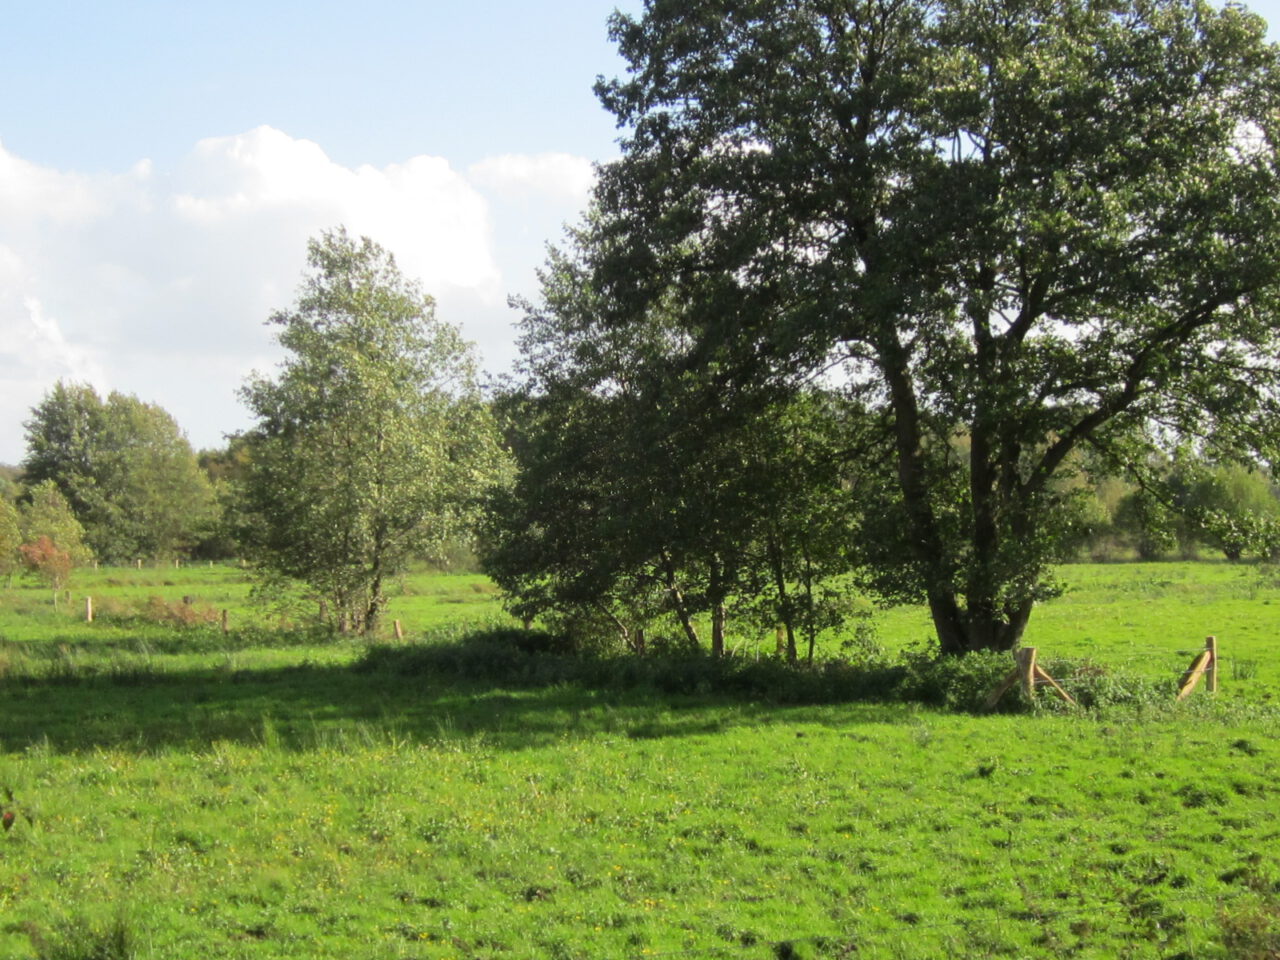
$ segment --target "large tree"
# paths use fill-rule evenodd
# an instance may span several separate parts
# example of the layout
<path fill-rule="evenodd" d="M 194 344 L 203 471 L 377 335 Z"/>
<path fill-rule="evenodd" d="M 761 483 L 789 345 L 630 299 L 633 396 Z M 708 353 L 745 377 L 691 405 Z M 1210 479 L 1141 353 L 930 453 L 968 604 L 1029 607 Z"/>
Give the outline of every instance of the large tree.
<path fill-rule="evenodd" d="M 709 372 L 726 384 L 797 384 L 841 363 L 844 381 L 883 425 L 880 483 L 867 485 L 866 581 L 890 598 L 927 601 L 943 652 L 1010 647 L 1019 641 L 1035 601 L 1048 593 L 1047 570 L 1070 538 L 1073 487 L 1062 478 L 1086 447 L 1093 459 L 1123 461 L 1169 435 L 1208 436 L 1221 446 L 1266 446 L 1276 387 L 1274 300 L 1280 272 L 1280 69 L 1261 20 L 1236 6 L 1171 0 L 649 0 L 641 17 L 615 16 L 612 27 L 630 74 L 597 90 L 628 134 L 620 161 L 602 169 L 588 250 L 602 323 L 616 327 L 647 323 L 655 310 L 678 302 L 690 368 Z"/>
<path fill-rule="evenodd" d="M 187 439 L 172 416 L 158 405 L 145 403 L 134 396 L 111 392 L 104 401 L 92 386 L 59 382 L 48 392 L 26 423 L 27 455 L 22 465 L 29 485 L 52 480 L 67 499 L 97 557 L 109 563 L 125 563 L 140 558 L 170 557 L 187 552 L 213 511 L 212 490 L 199 468 Z"/>
<path fill-rule="evenodd" d="M 242 438 L 247 461 L 239 470 L 239 540 L 263 570 L 304 583 L 331 604 L 330 614 L 342 630 L 373 631 L 385 603 L 385 584 L 412 558 L 466 532 L 473 506 L 500 466 L 493 420 L 477 391 L 470 349 L 455 328 L 436 319 L 433 300 L 400 273 L 391 254 L 367 238 L 353 239 L 341 228 L 309 242 L 309 272 L 295 307 L 269 319 L 288 354 L 275 378 L 253 376 L 241 393 L 259 423 Z"/>

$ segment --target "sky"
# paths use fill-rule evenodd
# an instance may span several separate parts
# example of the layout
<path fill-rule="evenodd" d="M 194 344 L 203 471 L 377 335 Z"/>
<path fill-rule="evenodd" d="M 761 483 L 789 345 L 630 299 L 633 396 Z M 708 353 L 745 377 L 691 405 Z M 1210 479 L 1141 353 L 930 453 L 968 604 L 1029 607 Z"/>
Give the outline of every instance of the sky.
<path fill-rule="evenodd" d="M 270 374 L 282 357 L 266 319 L 291 305 L 304 271 L 306 240 L 340 224 L 381 244 L 436 298 L 438 316 L 463 328 L 488 373 L 504 372 L 515 358 L 512 295 L 536 296 L 536 267 L 586 205 L 595 164 L 616 158 L 618 131 L 591 91 L 594 80 L 623 70 L 606 30 L 614 7 L 637 13 L 641 0 L 472 0 L 254 1 L 45 0 L 7 6 L 0 49 L 0 463 L 19 463 L 25 452 L 23 420 L 59 378 L 135 395 L 171 412 L 196 448 L 213 447 L 251 424 L 236 391 L 252 371 Z M 1248 4 L 1273 24 L 1280 25 L 1280 0 Z"/>

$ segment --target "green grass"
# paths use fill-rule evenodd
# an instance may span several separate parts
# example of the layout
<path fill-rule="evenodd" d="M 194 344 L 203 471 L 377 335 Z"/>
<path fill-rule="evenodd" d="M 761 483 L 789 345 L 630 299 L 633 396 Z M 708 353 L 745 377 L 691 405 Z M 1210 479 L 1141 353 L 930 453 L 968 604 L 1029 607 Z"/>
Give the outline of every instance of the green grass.
<path fill-rule="evenodd" d="M 281 610 L 256 602 L 251 596 L 251 582 L 245 571 L 228 565 L 190 566 L 180 568 L 118 568 L 77 571 L 71 588 L 54 603 L 50 591 L 28 583 L 0 591 L 0 675 L 29 672 L 41 663 L 45 671 L 90 670 L 111 673 L 165 670 L 276 668 L 298 663 L 351 661 L 365 643 L 310 630 L 314 613 L 310 608 Z M 398 618 L 409 640 L 443 626 L 508 621 L 496 589 L 486 578 L 473 574 L 442 574 L 417 571 L 392 584 L 380 636 L 389 637 Z M 85 623 L 86 597 L 93 600 L 95 620 Z M 177 624 L 174 616 L 186 613 L 191 623 Z M 221 612 L 227 611 L 228 632 L 221 629 Z"/>
<path fill-rule="evenodd" d="M 1276 623 L 1280 618 L 1280 580 L 1274 568 L 1219 562 L 1184 563 L 1081 564 L 1063 567 L 1057 576 L 1066 589 L 1064 596 L 1035 608 L 1023 642 L 1039 649 L 1041 658 L 1087 659 L 1128 674 L 1176 679 L 1210 634 L 1219 638 L 1223 693 L 1257 697 L 1280 693 L 1280 659 L 1275 656 Z M 883 611 L 878 628 L 887 647 L 895 649 L 933 637 L 926 610 L 913 607 Z"/>
<path fill-rule="evenodd" d="M 1251 567 L 1172 564 L 1067 568 L 1074 591 L 1037 611 L 1030 639 L 1049 657 L 1087 657 L 1157 676 L 1216 631 L 1227 655 L 1260 661 L 1248 680 L 1224 675 L 1222 695 L 1085 712 L 974 716 L 901 703 L 829 702 L 787 707 L 766 692 L 661 694 L 643 683 L 626 689 L 534 680 L 501 685 L 421 667 L 412 644 L 391 647 L 356 670 L 366 646 L 346 641 L 279 646 L 287 634 L 77 622 L 73 615 L 27 608 L 26 588 L 0 599 L 6 670 L 0 670 L 0 783 L 13 789 L 14 827 L 0 834 L 0 957 L 279 958 L 1011 957 L 1266 958 L 1280 947 L 1280 715 L 1266 700 L 1277 687 L 1267 633 L 1273 588 Z M 408 625 L 492 620 L 496 601 L 480 579 L 411 577 L 393 603 Z M 204 580 L 193 570 L 114 585 L 121 598 L 200 590 L 230 606 L 245 599 L 237 570 Z M 891 611 L 879 626 L 885 646 L 909 645 L 927 630 L 917 611 Z M 102 592 L 116 572 L 74 587 Z"/>

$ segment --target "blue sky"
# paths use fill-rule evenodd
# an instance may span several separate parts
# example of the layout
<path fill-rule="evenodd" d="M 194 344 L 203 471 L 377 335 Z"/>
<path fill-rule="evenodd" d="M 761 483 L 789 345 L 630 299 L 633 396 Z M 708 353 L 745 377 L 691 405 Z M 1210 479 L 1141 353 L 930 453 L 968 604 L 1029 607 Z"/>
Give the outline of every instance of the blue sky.
<path fill-rule="evenodd" d="M 22 419 L 57 378 L 76 379 L 159 403 L 174 414 L 196 446 L 218 445 L 225 433 L 248 425 L 234 392 L 251 370 L 269 371 L 280 355 L 262 321 L 293 301 L 309 236 L 341 223 L 382 243 L 437 297 L 440 316 L 461 326 L 491 372 L 506 369 L 514 356 L 508 294 L 534 294 L 544 247 L 585 205 L 594 163 L 615 157 L 617 130 L 590 90 L 596 75 L 615 76 L 623 67 L 607 37 L 606 21 L 615 6 L 635 12 L 641 0 L 592 0 L 435 2 L 234 0 L 200 3 L 43 0 L 8 4 L 0 34 L 0 410 L 0 463 L 23 457 Z M 1270 21 L 1280 24 L 1280 0 L 1250 5 Z"/>
<path fill-rule="evenodd" d="M 609 152 L 614 136 L 613 124 L 595 102 L 590 86 L 597 74 L 614 74 L 621 65 L 605 35 L 613 0 L 558 0 L 551 4 L 489 0 L 466 3 L 308 0 L 304 2 L 68 2 L 9 4 L 0 36 L 0 85 L 8 102 L 1 135 L 7 148 L 32 161 L 85 171 L 125 169 L 145 155 L 160 165 L 177 161 L 199 138 L 243 132 L 265 123 L 318 143 L 339 163 L 385 165 L 422 153 L 441 154 L 460 166 L 504 152 L 564 152 L 591 156 Z"/>

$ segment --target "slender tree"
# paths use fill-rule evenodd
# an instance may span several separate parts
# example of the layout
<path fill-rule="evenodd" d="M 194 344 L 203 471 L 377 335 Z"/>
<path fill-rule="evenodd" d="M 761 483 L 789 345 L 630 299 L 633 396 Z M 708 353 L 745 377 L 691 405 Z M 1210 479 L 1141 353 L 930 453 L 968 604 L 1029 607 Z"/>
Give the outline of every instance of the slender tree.
<path fill-rule="evenodd" d="M 301 582 L 329 601 L 331 615 L 340 628 L 362 633 L 375 630 L 385 602 L 385 585 L 412 558 L 466 532 L 481 491 L 493 481 L 501 466 L 492 419 L 476 388 L 471 352 L 455 328 L 436 319 L 433 300 L 400 273 L 391 254 L 366 237 L 356 241 L 340 228 L 309 242 L 309 273 L 295 307 L 270 318 L 288 355 L 274 379 L 255 375 L 240 392 L 258 424 L 242 437 L 246 459 L 236 483 L 239 540 L 262 571 Z"/>
<path fill-rule="evenodd" d="M 23 542 L 19 512 L 14 501 L 0 493 L 0 577 L 4 578 L 7 586 L 11 586 L 14 573 L 21 568 L 22 558 L 19 549 Z"/>
<path fill-rule="evenodd" d="M 52 480 L 45 480 L 31 488 L 28 500 L 19 511 L 22 540 L 19 552 L 23 566 L 51 587 L 55 607 L 59 591 L 66 586 L 75 568 L 89 562 L 94 554 L 86 544 L 83 528 L 75 516 L 67 500 Z"/>

